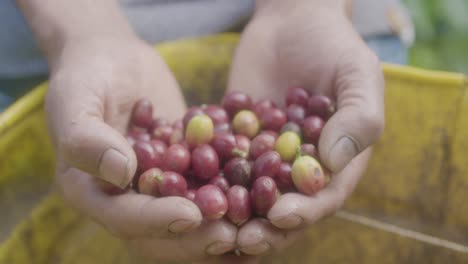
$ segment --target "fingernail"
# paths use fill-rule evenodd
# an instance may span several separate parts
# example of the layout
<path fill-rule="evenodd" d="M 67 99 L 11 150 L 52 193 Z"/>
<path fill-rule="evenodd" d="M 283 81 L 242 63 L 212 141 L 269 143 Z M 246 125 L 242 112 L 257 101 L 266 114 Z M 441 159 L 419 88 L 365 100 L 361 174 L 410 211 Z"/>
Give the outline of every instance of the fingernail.
<path fill-rule="evenodd" d="M 271 247 L 270 247 L 269 243 L 265 242 L 262 241 L 254 245 L 241 248 L 242 251 L 247 254 L 252 255 L 259 255 L 264 253 L 270 250 Z"/>
<path fill-rule="evenodd" d="M 170 232 L 177 233 L 179 233 L 187 231 L 191 229 L 196 223 L 192 222 L 194 221 L 184 220 L 176 220 L 170 224 L 168 228 Z"/>
<path fill-rule="evenodd" d="M 225 242 L 215 242 L 211 244 L 206 248 L 206 250 L 207 254 L 212 255 L 220 255 L 233 249 L 235 246 L 234 244 Z"/>
<path fill-rule="evenodd" d="M 276 227 L 288 229 L 296 227 L 303 223 L 303 218 L 297 215 L 293 214 L 288 214 L 288 215 L 281 217 L 276 218 L 271 220 L 272 224 L 276 226 Z"/>
<path fill-rule="evenodd" d="M 132 177 L 129 177 L 128 166 L 129 159 L 123 155 L 118 151 L 114 149 L 108 149 L 103 155 L 99 167 L 100 178 L 124 189 L 129 183 Z"/>
<path fill-rule="evenodd" d="M 332 148 L 329 155 L 330 166 L 333 171 L 339 171 L 345 167 L 358 153 L 358 148 L 354 141 L 348 137 L 344 136 L 338 140 Z"/>

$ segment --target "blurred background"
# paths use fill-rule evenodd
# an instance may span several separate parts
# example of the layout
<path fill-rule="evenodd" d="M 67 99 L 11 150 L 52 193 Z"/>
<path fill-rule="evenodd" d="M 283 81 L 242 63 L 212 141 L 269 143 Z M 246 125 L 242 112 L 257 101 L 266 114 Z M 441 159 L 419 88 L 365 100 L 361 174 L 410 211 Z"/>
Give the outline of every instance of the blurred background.
<path fill-rule="evenodd" d="M 416 36 L 416 41 L 409 51 L 409 64 L 415 66 L 424 68 L 464 73 L 468 74 L 468 0 L 404 0 L 411 14 L 415 26 Z"/>

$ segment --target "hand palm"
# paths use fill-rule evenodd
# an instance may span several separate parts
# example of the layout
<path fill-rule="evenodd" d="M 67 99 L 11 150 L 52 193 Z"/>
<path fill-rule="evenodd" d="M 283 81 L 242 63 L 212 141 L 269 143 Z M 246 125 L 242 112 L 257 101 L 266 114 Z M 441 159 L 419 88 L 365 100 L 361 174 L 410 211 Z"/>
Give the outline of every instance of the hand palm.
<path fill-rule="evenodd" d="M 109 196 L 100 191 L 94 180 L 95 176 L 119 184 L 127 184 L 135 172 L 136 164 L 136 157 L 131 147 L 123 136 L 127 128 L 130 113 L 135 102 L 142 98 L 150 98 L 155 106 L 155 114 L 171 120 L 181 117 L 185 110 L 185 105 L 176 82 L 166 65 L 153 49 L 139 42 L 120 42 L 114 39 L 101 38 L 96 40 L 88 40 L 68 47 L 62 52 L 58 66 L 52 73 L 46 104 L 49 126 L 54 144 L 57 150 L 57 182 L 64 197 L 72 206 L 101 224 L 113 234 L 125 240 L 131 241 L 136 250 L 152 259 L 189 261 L 206 259 L 213 255 L 218 255 L 233 249 L 237 228 L 224 221 L 202 223 L 202 216 L 195 204 L 183 198 L 177 197 L 155 198 L 130 191 L 123 195 Z"/>
<path fill-rule="evenodd" d="M 322 132 L 318 148 L 321 160 L 333 173 L 331 182 L 325 189 L 311 197 L 293 193 L 282 195 L 268 214 L 268 221 L 254 219 L 243 226 L 239 231 L 237 240 L 242 252 L 253 255 L 262 254 L 270 250 L 282 250 L 303 234 L 303 230 L 287 230 L 306 226 L 337 210 L 351 193 L 364 171 L 370 156 L 369 146 L 379 137 L 383 127 L 383 80 L 378 60 L 356 33 L 345 16 L 334 11 L 321 10 L 310 12 L 296 12 L 288 13 L 288 20 L 273 16 L 259 16 L 249 24 L 241 39 L 231 70 L 229 89 L 242 90 L 252 95 L 255 99 L 270 98 L 283 106 L 287 87 L 298 86 L 308 89 L 311 93 L 324 94 L 336 100 L 338 111 L 327 123 Z M 306 23 L 315 14 L 314 23 Z"/>

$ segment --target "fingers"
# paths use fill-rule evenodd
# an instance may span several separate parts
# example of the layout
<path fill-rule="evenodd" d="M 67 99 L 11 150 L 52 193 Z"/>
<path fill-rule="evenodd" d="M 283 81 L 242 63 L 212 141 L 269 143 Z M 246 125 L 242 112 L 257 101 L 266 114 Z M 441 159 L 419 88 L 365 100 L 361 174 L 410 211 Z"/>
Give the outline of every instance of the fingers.
<path fill-rule="evenodd" d="M 65 162 L 71 166 L 97 176 L 101 179 L 123 188 L 129 184 L 135 172 L 137 163 L 134 151 L 128 143 L 126 139 L 113 128 L 108 125 L 98 118 L 88 117 L 77 121 L 76 125 L 68 129 L 66 133 L 60 136 L 61 140 L 59 147 Z"/>
<path fill-rule="evenodd" d="M 206 221 L 195 230 L 193 232 L 187 233 L 179 237 L 175 240 L 165 240 L 143 239 L 132 242 L 132 247 L 139 251 L 140 254 L 149 259 L 171 261 L 216 261 L 223 254 L 232 250 L 236 247 L 237 228 L 223 219 L 216 221 Z"/>
<path fill-rule="evenodd" d="M 128 185 L 135 172 L 137 163 L 135 155 L 130 145 L 123 136 L 117 129 L 112 127 L 104 121 L 104 101 L 102 95 L 94 94 L 88 90 L 82 89 L 79 91 L 74 91 L 67 95 L 65 90 L 60 90 L 65 84 L 60 84 L 60 80 L 56 80 L 52 88 L 54 92 L 49 92 L 46 105 L 48 114 L 48 120 L 51 125 L 52 138 L 57 149 L 58 154 L 64 162 L 71 166 L 79 169 L 122 188 Z M 71 96 L 74 100 L 69 100 Z"/>
<path fill-rule="evenodd" d="M 243 226 L 239 231 L 237 242 L 240 250 L 245 254 L 257 256 L 258 255 L 263 255 L 272 252 L 280 252 L 288 247 L 305 232 L 302 230 L 293 230 L 295 231 L 283 230 L 275 227 L 265 219 L 256 218 L 250 221 Z"/>
<path fill-rule="evenodd" d="M 312 196 L 308 196 L 297 193 L 289 193 L 282 195 L 268 213 L 268 218 L 274 226 L 284 229 L 296 228 L 303 225 L 312 224 L 323 217 L 333 213 L 340 208 L 345 199 L 350 195 L 364 172 L 372 150 L 368 149 L 356 157 L 345 169 L 333 176 L 327 187 L 316 194 Z"/>
<path fill-rule="evenodd" d="M 180 197 L 172 197 L 156 198 L 146 195 L 138 194 L 131 192 L 122 195 L 110 196 L 103 193 L 98 189 L 91 176 L 73 168 L 69 168 L 58 176 L 59 186 L 61 186 L 64 197 L 69 203 L 83 213 L 101 224 L 112 233 L 117 236 L 127 239 L 132 239 L 142 237 L 173 237 L 175 234 L 190 231 L 200 225 L 202 218 L 201 214 L 197 206 L 188 200 Z"/>
<path fill-rule="evenodd" d="M 335 83 L 337 103 L 337 111 L 326 124 L 321 134 L 319 145 L 319 152 L 322 160 L 331 171 L 336 172 L 341 170 L 357 155 L 362 151 L 373 144 L 380 136 L 384 127 L 384 83 L 380 65 L 378 60 L 367 48 L 362 48 L 360 56 L 356 54 L 345 56 L 340 63 Z"/>

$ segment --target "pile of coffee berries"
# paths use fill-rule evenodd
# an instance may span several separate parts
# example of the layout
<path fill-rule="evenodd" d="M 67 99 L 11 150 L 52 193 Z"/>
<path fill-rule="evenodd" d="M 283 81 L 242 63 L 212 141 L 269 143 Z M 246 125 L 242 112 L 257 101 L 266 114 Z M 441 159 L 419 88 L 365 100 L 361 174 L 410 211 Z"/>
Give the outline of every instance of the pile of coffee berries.
<path fill-rule="evenodd" d="M 333 104 L 328 97 L 320 95 L 311 95 L 303 88 L 288 88 L 284 110 L 268 99 L 253 102 L 248 95 L 237 91 L 226 94 L 220 105 L 203 105 L 190 108 L 182 119 L 172 123 L 160 118 L 153 118 L 153 107 L 150 101 L 143 99 L 137 102 L 133 110 L 127 139 L 132 145 L 138 161 L 138 167 L 132 186 L 137 192 L 157 197 L 172 196 L 181 196 L 193 201 L 200 209 L 205 219 L 218 219 L 225 217 L 237 225 L 241 225 L 254 216 L 265 216 L 281 194 L 289 192 L 299 192 L 306 195 L 313 195 L 324 187 L 329 180 L 330 175 L 319 161 L 317 146 L 323 126 L 334 112 Z"/>

